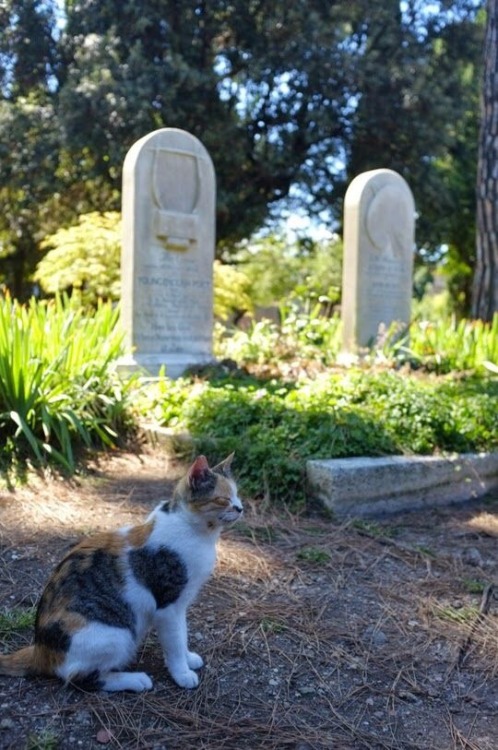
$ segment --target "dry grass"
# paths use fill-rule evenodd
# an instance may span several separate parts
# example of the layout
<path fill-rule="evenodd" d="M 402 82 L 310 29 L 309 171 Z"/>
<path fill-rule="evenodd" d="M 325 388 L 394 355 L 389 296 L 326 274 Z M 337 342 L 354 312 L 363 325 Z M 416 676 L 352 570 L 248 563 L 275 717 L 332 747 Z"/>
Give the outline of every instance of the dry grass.
<path fill-rule="evenodd" d="M 0 730 L 0 748 L 34 747 L 95 748 L 105 745 L 123 750 L 174 749 L 239 750 L 261 748 L 271 750 L 493 750 L 498 734 L 498 634 L 494 578 L 498 556 L 494 505 L 400 517 L 380 522 L 336 524 L 323 518 L 279 514 L 249 504 L 246 519 L 221 542 L 216 573 L 191 611 L 191 643 L 206 659 L 199 689 L 182 692 L 167 678 L 155 638 L 151 636 L 143 648 L 139 665 L 153 676 L 154 691 L 141 695 L 100 695 L 65 689 L 55 681 L 0 680 L 0 705 L 11 726 Z M 176 468 L 151 455 L 142 462 L 122 458 L 101 470 L 92 480 L 70 488 L 54 483 L 40 505 L 41 489 L 20 494 L 15 509 L 10 497 L 1 516 L 0 592 L 3 604 L 20 608 L 33 603 L 46 574 L 76 528 L 114 526 L 142 515 L 165 493 L 159 475 L 175 476 Z M 18 633 L 16 643 L 26 640 L 27 633 Z"/>

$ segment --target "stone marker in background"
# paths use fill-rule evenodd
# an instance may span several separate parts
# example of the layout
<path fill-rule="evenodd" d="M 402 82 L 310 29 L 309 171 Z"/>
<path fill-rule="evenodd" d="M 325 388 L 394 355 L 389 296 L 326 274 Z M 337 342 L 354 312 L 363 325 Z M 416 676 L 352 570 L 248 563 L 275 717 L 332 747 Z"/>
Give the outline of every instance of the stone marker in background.
<path fill-rule="evenodd" d="M 414 243 L 415 207 L 412 194 L 405 180 L 393 170 L 380 169 L 363 173 L 353 180 L 346 193 L 344 213 L 344 251 L 342 297 L 343 345 L 346 352 L 355 352 L 357 348 L 367 346 L 375 341 L 379 332 L 395 321 L 408 325 L 410 321 Z"/>
<path fill-rule="evenodd" d="M 127 345 L 134 352 L 119 362 L 120 370 L 142 369 L 154 376 L 164 364 L 168 376 L 177 378 L 189 365 L 205 363 L 212 360 L 213 300 L 213 270 L 215 235 L 215 174 L 209 154 L 198 139 L 183 130 L 165 128 L 148 134 L 135 143 L 127 153 L 123 168 L 122 213 L 123 234 L 122 255 L 122 319 Z"/>

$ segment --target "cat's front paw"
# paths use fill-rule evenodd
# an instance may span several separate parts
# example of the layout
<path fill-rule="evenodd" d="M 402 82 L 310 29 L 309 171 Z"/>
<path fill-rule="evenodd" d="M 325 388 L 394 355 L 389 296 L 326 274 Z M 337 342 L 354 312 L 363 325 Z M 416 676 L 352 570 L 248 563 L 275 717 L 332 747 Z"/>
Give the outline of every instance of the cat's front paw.
<path fill-rule="evenodd" d="M 102 689 L 109 692 L 122 691 L 126 691 L 141 692 L 152 689 L 153 685 L 152 681 L 146 673 L 140 672 L 110 672 L 102 679 Z"/>
<path fill-rule="evenodd" d="M 187 651 L 187 662 L 190 669 L 195 670 L 202 668 L 204 665 L 204 661 L 200 655 L 191 651 Z"/>
<path fill-rule="evenodd" d="M 197 687 L 199 683 L 199 677 L 195 672 L 190 669 L 180 671 L 170 672 L 173 679 L 177 685 L 183 688 L 188 689 L 192 689 Z"/>

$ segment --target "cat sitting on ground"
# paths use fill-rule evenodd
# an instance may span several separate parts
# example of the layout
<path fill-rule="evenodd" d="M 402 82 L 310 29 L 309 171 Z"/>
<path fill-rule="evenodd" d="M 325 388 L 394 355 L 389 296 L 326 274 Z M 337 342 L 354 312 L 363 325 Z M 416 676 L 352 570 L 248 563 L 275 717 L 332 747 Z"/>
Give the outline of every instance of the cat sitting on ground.
<path fill-rule="evenodd" d="M 133 659 L 142 640 L 152 625 L 156 628 L 170 675 L 181 688 L 195 688 L 200 681 L 196 672 L 203 664 L 202 657 L 188 649 L 186 613 L 189 606 L 214 568 L 216 557 L 216 543 L 222 528 L 241 517 L 242 505 L 230 471 L 233 454 L 212 469 L 204 456 L 199 456 L 174 491 L 172 499 L 161 503 L 141 525 L 96 534 L 75 546 L 55 569 L 41 597 L 36 615 L 34 644 L 9 655 L 0 655 L 0 674 L 13 676 L 56 675 L 67 683 L 79 684 L 90 689 L 143 691 L 152 688 L 152 681 L 146 673 L 122 671 Z"/>

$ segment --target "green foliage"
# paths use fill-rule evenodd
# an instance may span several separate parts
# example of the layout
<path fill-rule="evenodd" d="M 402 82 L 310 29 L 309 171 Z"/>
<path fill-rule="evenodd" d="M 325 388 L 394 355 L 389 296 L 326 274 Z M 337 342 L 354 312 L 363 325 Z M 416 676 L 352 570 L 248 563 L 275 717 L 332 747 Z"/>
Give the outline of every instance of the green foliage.
<path fill-rule="evenodd" d="M 56 731 L 49 729 L 45 729 L 35 734 L 30 734 L 27 740 L 26 746 L 26 750 L 57 750 L 60 745 L 60 737 Z"/>
<path fill-rule="evenodd" d="M 234 449 L 240 458 L 240 478 L 245 492 L 300 506 L 305 499 L 304 467 L 305 459 L 405 453 L 464 452 L 496 449 L 498 445 L 498 418 L 494 403 L 498 395 L 498 380 L 483 377 L 485 361 L 498 362 L 498 315 L 493 324 L 448 320 L 437 324 L 413 323 L 409 341 L 390 336 L 367 356 L 364 363 L 374 365 L 371 370 L 359 369 L 343 370 L 308 378 L 302 375 L 313 362 L 333 366 L 341 345 L 339 318 L 325 319 L 316 309 L 310 316 L 292 307 L 285 311 L 281 328 L 268 321 L 257 322 L 248 333 L 238 332 L 218 339 L 218 356 L 230 357 L 253 369 L 273 367 L 275 372 L 283 373 L 287 362 L 296 371 L 303 367 L 298 384 L 275 380 L 264 383 L 249 375 L 237 379 L 197 383 L 161 381 L 146 408 L 159 423 L 191 431 L 198 449 L 217 459 Z M 468 374 L 467 378 L 451 379 L 411 375 L 391 369 L 406 361 L 442 374 L 459 368 Z"/>
<path fill-rule="evenodd" d="M 477 594 L 482 594 L 485 589 L 485 584 L 483 581 L 476 579 L 470 579 L 466 578 L 462 580 L 462 582 L 465 589 L 468 593 Z"/>
<path fill-rule="evenodd" d="M 41 248 L 48 251 L 44 258 L 39 262 L 34 277 L 46 293 L 53 294 L 64 292 L 76 292 L 82 304 L 96 306 L 99 299 L 119 300 L 120 290 L 121 219 L 119 212 L 107 212 L 102 214 L 94 212 L 79 217 L 77 224 L 68 228 L 60 228 L 53 234 L 46 237 L 41 244 Z"/>
<path fill-rule="evenodd" d="M 352 523 L 352 527 L 356 529 L 361 533 L 376 538 L 388 537 L 388 538 L 396 536 L 396 529 L 392 527 L 385 527 L 374 521 L 359 518 L 355 518 Z"/>
<path fill-rule="evenodd" d="M 214 313 L 217 318 L 225 321 L 235 314 L 239 314 L 245 312 L 251 312 L 253 308 L 253 303 L 249 292 L 250 283 L 248 278 L 244 272 L 233 266 L 225 264 L 215 260 L 213 271 L 214 295 Z"/>
<path fill-rule="evenodd" d="M 399 2 L 322 3 L 317 0 L 264 3 L 231 2 L 191 3 L 107 0 L 58 3 L 53 0 L 9 0 L 1 5 L 0 71 L 0 279 L 19 297 L 30 293 L 31 276 L 39 256 L 39 240 L 95 210 L 116 211 L 120 205 L 122 160 L 130 146 L 144 134 L 165 126 L 182 127 L 200 138 L 212 156 L 217 174 L 217 234 L 225 250 L 262 227 L 266 220 L 298 204 L 312 215 L 338 222 L 346 183 L 360 170 L 383 165 L 402 172 L 412 187 L 420 215 L 418 239 L 432 251 L 445 241 L 468 266 L 474 181 L 469 177 L 474 156 L 482 27 L 475 15 L 482 1 L 458 0 L 438 4 L 412 3 L 400 10 Z M 333 280 L 321 294 L 335 302 L 337 286 Z M 66 22 L 63 34 L 56 23 L 62 11 Z"/>
<path fill-rule="evenodd" d="M 289 298 L 315 300 L 322 299 L 331 305 L 337 303 L 340 297 L 342 270 L 342 243 L 337 237 L 330 240 L 317 242 L 307 239 L 291 241 L 282 236 L 272 234 L 242 242 L 238 245 L 234 256 L 250 283 L 249 294 L 254 304 L 264 306 L 281 304 Z"/>
<path fill-rule="evenodd" d="M 498 448 L 498 416 L 493 404 L 498 396 L 498 381 L 477 379 L 450 381 L 444 379 L 414 378 L 392 371 L 372 373 L 357 369 L 318 377 L 291 384 L 276 380 L 268 382 L 223 380 L 214 382 L 162 381 L 155 392 L 149 391 L 142 406 L 162 424 L 188 430 L 194 438 L 197 450 L 204 453 L 214 462 L 233 450 L 237 456 L 237 472 L 244 493 L 299 507 L 305 500 L 305 463 L 307 459 L 447 451 L 478 451 Z"/>
<path fill-rule="evenodd" d="M 270 635 L 285 632 L 288 626 L 286 622 L 273 617 L 263 617 L 261 621 L 260 626 L 262 630 L 266 635 Z"/>
<path fill-rule="evenodd" d="M 322 303 L 304 302 L 296 300 L 281 308 L 282 322 L 280 326 L 268 320 L 253 323 L 247 331 L 227 329 L 220 326 L 215 329 L 215 353 L 221 358 L 231 358 L 243 365 L 271 365 L 280 372 L 285 362 L 303 363 L 313 360 L 324 365 L 335 366 L 342 347 L 342 323 L 339 315 L 328 316 Z M 371 350 L 363 352 L 364 363 L 398 366 L 404 363 L 439 374 L 445 374 L 455 371 L 474 371 L 481 374 L 486 370 L 491 371 L 498 365 L 498 313 L 491 322 L 460 320 L 447 316 L 435 317 L 435 323 L 425 319 L 417 319 L 413 321 L 407 334 L 400 335 L 399 328 L 395 323 Z M 419 305 L 418 309 L 421 313 L 424 308 Z M 431 311 L 438 309 L 432 306 Z"/>
<path fill-rule="evenodd" d="M 463 319 L 458 321 L 455 317 L 443 318 L 433 322 L 425 320 L 414 321 L 410 327 L 408 337 L 401 339 L 389 336 L 385 344 L 384 353 L 387 358 L 406 357 L 413 363 L 440 374 L 456 371 L 465 371 L 474 370 L 482 373 L 487 362 L 498 364 L 498 312 L 490 323 Z M 391 334 L 396 334 L 394 327 Z"/>
<path fill-rule="evenodd" d="M 0 282 L 5 283 L 15 296 L 20 297 L 25 294 L 37 260 L 38 240 L 41 232 L 55 230 L 54 221 L 61 217 L 50 209 L 56 189 L 54 177 L 57 169 L 57 130 L 54 111 L 50 103 L 42 99 L 38 93 L 30 96 L 21 97 L 14 102 L 0 100 Z"/>
<path fill-rule="evenodd" d="M 2 639 L 6 636 L 17 633 L 21 630 L 31 629 L 34 626 L 36 613 L 36 608 L 22 609 L 17 608 L 2 612 L 0 610 L 0 638 Z"/>
<path fill-rule="evenodd" d="M 41 242 L 41 249 L 49 251 L 38 264 L 33 279 L 39 282 L 45 293 L 52 294 L 63 292 L 73 293 L 82 304 L 95 308 L 100 300 L 118 300 L 120 296 L 121 217 L 118 212 L 93 212 L 79 217 L 76 225 L 66 228 L 60 228 Z M 234 267 L 214 261 L 214 309 L 217 317 L 225 321 L 234 313 L 252 309 L 252 302 L 248 294 L 249 281 L 243 272 Z"/>
<path fill-rule="evenodd" d="M 298 360 L 314 359 L 324 364 L 334 364 L 341 349 L 342 341 L 341 337 L 342 327 L 339 315 L 328 317 L 321 302 L 315 303 L 309 301 L 305 304 L 295 301 L 281 308 L 282 324 L 278 325 L 266 319 L 251 324 L 248 330 L 230 330 L 220 327 L 215 329 L 215 351 L 220 358 L 231 358 L 243 364 L 266 364 L 281 367 L 282 363 Z"/>
<path fill-rule="evenodd" d="M 325 550 L 316 547 L 308 546 L 300 549 L 296 555 L 297 559 L 306 562 L 317 565 L 323 565 L 328 563 L 332 556 Z"/>
<path fill-rule="evenodd" d="M 472 380 L 452 381 L 410 377 L 394 372 L 386 372 L 353 377 L 355 393 L 351 402 L 362 406 L 362 412 L 373 421 L 382 425 L 383 434 L 395 443 L 398 452 L 427 454 L 438 451 L 461 452 L 487 450 L 498 447 L 498 418 L 491 405 L 498 394 L 498 383 L 491 381 Z"/>
<path fill-rule="evenodd" d="M 434 614 L 439 618 L 445 621 L 462 625 L 468 625 L 476 621 L 479 615 L 479 608 L 472 606 L 465 606 L 457 608 L 451 605 L 441 606 L 437 605 L 434 609 Z"/>
<path fill-rule="evenodd" d="M 359 101 L 351 116 L 350 155 L 346 166 L 348 181 L 361 172 L 381 166 L 393 169 L 405 177 L 413 191 L 419 217 L 417 223 L 417 242 L 423 250 L 422 263 L 439 254 L 442 243 L 450 245 L 454 255 L 469 265 L 474 252 L 476 149 L 479 108 L 478 102 L 482 71 L 483 24 L 476 7 L 465 1 L 455 3 L 430 19 L 425 14 L 431 15 L 426 3 L 412 3 L 404 10 L 396 0 L 379 4 L 360 2 L 356 9 L 362 22 L 358 25 L 362 50 L 355 79 Z M 467 293 L 460 279 L 459 290 Z"/>
<path fill-rule="evenodd" d="M 12 460 L 12 454 L 28 455 L 38 463 L 53 462 L 69 470 L 74 470 L 76 460 L 74 451 L 77 446 L 113 446 L 128 426 L 127 394 L 131 385 L 121 382 L 114 372 L 114 362 L 122 352 L 122 336 L 116 325 L 119 313 L 108 304 L 101 304 L 92 316 L 86 317 L 82 308 L 73 307 L 65 298 L 59 297 L 49 303 L 37 303 L 33 298 L 26 307 L 8 298 L 0 299 L 0 436 L 4 451 L 4 461 Z"/>

